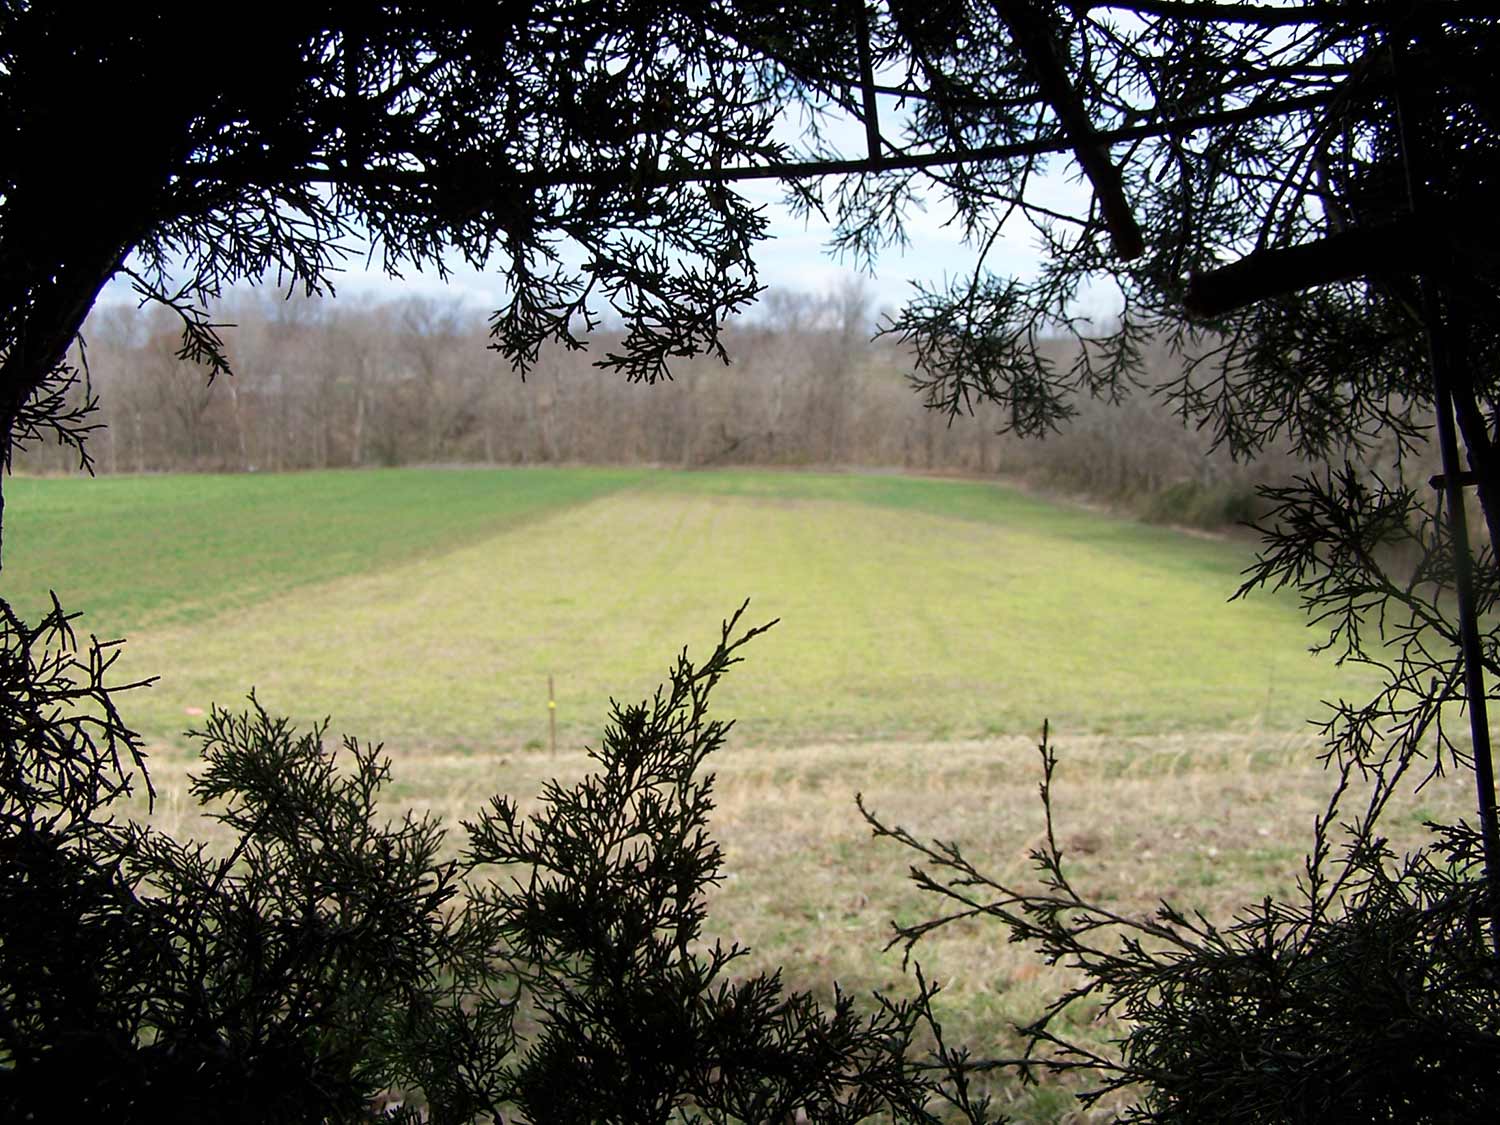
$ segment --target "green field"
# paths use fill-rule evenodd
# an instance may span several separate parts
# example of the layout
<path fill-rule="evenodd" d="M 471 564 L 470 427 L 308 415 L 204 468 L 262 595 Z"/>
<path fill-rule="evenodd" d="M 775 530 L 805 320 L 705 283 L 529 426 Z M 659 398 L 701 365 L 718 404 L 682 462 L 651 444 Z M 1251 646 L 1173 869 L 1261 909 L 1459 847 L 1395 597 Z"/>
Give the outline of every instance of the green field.
<path fill-rule="evenodd" d="M 850 739 L 955 739 L 1030 733 L 1047 717 L 1063 733 L 1294 730 L 1328 697 L 1367 690 L 1370 681 L 1306 653 L 1311 635 L 1291 598 L 1267 596 L 1226 604 L 1250 555 L 1244 543 L 1213 541 L 1040 500 L 996 484 L 864 475 L 534 469 L 12 480 L 8 491 L 4 588 L 13 605 L 33 616 L 54 588 L 67 608 L 85 610 L 84 629 L 131 639 L 121 669 L 161 677 L 129 710 L 150 740 L 170 743 L 210 703 L 236 705 L 252 686 L 269 708 L 386 742 L 393 752 L 534 748 L 546 735 L 546 679 L 556 682 L 561 742 L 574 746 L 595 738 L 610 698 L 647 693 L 679 646 L 707 644 L 722 617 L 749 596 L 751 620 L 782 619 L 723 688 L 719 706 L 739 719 L 741 745 Z"/>
<path fill-rule="evenodd" d="M 1152 912 L 1163 898 L 1225 924 L 1246 904 L 1293 888 L 1329 789 L 1304 722 L 1322 698 L 1370 692 L 1373 679 L 1305 651 L 1312 639 L 1292 598 L 1265 594 L 1228 605 L 1251 549 L 1046 502 L 995 484 L 877 476 L 730 472 L 395 470 L 311 475 L 9 481 L 4 595 L 30 617 L 48 602 L 49 586 L 101 636 L 131 635 L 122 675 L 160 673 L 160 683 L 127 702 L 126 713 L 152 740 L 157 828 L 227 848 L 223 829 L 198 817 L 187 788 L 197 762 L 182 734 L 212 701 L 236 706 L 253 684 L 264 704 L 307 724 L 329 714 L 335 729 L 386 742 L 394 767 L 383 810 L 438 814 L 452 826 L 499 791 L 528 806 L 549 778 L 566 784 L 591 767 L 582 747 L 597 740 L 610 696 L 630 700 L 651 691 L 682 644 L 707 653 L 722 618 L 751 596 L 750 620 L 783 619 L 724 680 L 716 706 L 740 724 L 719 758 L 713 830 L 727 857 L 706 933 L 752 947 L 741 972 L 780 967 L 792 989 L 911 992 L 898 952 L 881 952 L 893 916 L 912 921 L 936 910 L 905 880 L 911 855 L 871 840 L 853 805 L 857 791 L 888 821 L 962 845 L 985 869 L 1024 882 L 1041 832 L 1034 731 L 1050 717 L 1058 750 L 1057 827 L 1076 885 L 1126 914 Z M 929 978 L 944 981 L 940 1010 L 947 1036 L 984 1054 L 1015 1055 L 1023 1046 L 1014 1026 L 1036 1016 L 1068 977 L 994 926 L 968 923 L 944 929 L 919 950 Z M 1464 771 L 1452 771 L 1385 819 L 1395 847 L 1422 838 L 1424 820 L 1463 817 L 1472 796 Z M 999 1103 L 1018 1122 L 1083 1121 L 1062 1078 L 1029 1088 L 996 1078 Z M 1067 1015 L 1068 1031 L 1104 1049 L 1122 1030 L 1085 1003 Z M 560 752 L 547 754 L 547 676 L 558 686 Z"/>

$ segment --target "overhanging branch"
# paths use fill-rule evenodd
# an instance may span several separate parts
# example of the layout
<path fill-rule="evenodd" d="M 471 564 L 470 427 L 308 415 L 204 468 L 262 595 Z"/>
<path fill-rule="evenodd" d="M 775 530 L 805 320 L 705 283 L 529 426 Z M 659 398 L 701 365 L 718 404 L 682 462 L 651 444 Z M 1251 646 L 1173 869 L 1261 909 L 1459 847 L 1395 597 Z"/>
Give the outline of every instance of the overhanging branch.
<path fill-rule="evenodd" d="M 1500 266 L 1500 240 L 1493 231 L 1469 228 L 1457 233 L 1409 215 L 1386 223 L 1341 231 L 1298 246 L 1257 251 L 1219 269 L 1190 278 L 1184 303 L 1190 315 L 1207 318 L 1224 315 L 1265 299 L 1324 285 L 1363 278 L 1425 272 L 1447 277 L 1457 269 L 1470 274 L 1494 273 Z"/>
<path fill-rule="evenodd" d="M 1409 15 L 1413 5 L 1410 0 L 1395 0 L 1382 4 L 1372 3 L 1356 7 L 1345 3 L 1316 2 L 1287 5 L 1240 3 L 1200 3 L 1183 0 L 1097 0 L 1086 5 L 1086 11 L 1125 11 L 1144 16 L 1154 16 L 1207 23 L 1232 23 L 1269 28 L 1306 25 L 1386 26 L 1392 20 Z M 1424 11 L 1434 19 L 1487 18 L 1495 16 L 1494 0 L 1426 0 Z"/>
<path fill-rule="evenodd" d="M 843 159 L 775 162 L 767 164 L 661 170 L 651 175 L 652 183 L 659 186 L 699 183 L 729 183 L 775 179 L 788 180 L 811 179 L 826 176 L 913 170 L 987 162 L 1069 152 L 1075 143 L 1063 132 L 1028 141 L 958 150 Z M 1338 94 L 1331 90 L 1269 103 L 1254 103 L 1228 110 L 1214 111 L 1095 132 L 1094 141 L 1104 146 L 1165 137 L 1180 137 L 1206 129 L 1265 120 L 1326 107 Z M 546 187 L 584 186 L 613 187 L 639 183 L 641 173 L 637 169 L 613 168 L 607 171 L 568 170 L 557 172 L 504 171 L 505 189 L 534 190 Z M 365 187 L 428 187 L 435 181 L 431 173 L 396 169 L 323 169 L 305 172 L 300 183 Z"/>
<path fill-rule="evenodd" d="M 1124 192 L 1120 173 L 1110 160 L 1108 145 L 1102 142 L 1082 101 L 1062 65 L 1056 40 L 1028 0 L 1003 0 L 995 5 L 1035 78 L 1042 97 L 1056 113 L 1074 155 L 1092 186 L 1116 252 L 1124 261 L 1140 257 L 1145 249 L 1143 237 Z"/>

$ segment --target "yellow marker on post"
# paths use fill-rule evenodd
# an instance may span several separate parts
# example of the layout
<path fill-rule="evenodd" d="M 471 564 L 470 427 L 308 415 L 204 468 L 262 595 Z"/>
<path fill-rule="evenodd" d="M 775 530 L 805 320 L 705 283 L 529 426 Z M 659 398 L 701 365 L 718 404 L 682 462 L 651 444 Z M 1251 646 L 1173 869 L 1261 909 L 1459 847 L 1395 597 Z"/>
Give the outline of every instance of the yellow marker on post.
<path fill-rule="evenodd" d="M 548 682 L 549 737 L 551 753 L 554 758 L 557 750 L 556 734 L 556 710 L 557 706 L 555 698 L 554 680 L 552 675 L 548 675 Z"/>

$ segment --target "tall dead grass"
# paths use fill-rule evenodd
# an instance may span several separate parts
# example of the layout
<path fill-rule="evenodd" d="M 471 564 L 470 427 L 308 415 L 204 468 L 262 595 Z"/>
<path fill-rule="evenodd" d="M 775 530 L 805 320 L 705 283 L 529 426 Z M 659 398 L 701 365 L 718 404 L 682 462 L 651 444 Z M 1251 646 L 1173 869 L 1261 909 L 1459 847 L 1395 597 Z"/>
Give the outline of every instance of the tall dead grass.
<path fill-rule="evenodd" d="M 995 874 L 1024 881 L 1042 832 L 1036 749 L 1026 738 L 959 742 L 840 743 L 778 748 L 733 746 L 711 765 L 718 777 L 713 827 L 727 857 L 722 881 L 711 895 L 707 940 L 737 941 L 752 948 L 740 972 L 782 967 L 788 986 L 827 996 L 837 981 L 846 991 L 908 991 L 914 986 L 897 950 L 884 950 L 892 917 L 910 921 L 938 909 L 906 881 L 908 857 L 892 846 L 875 843 L 853 804 L 856 792 L 884 818 L 924 836 L 956 841 Z M 1129 738 L 1092 737 L 1061 745 L 1056 791 L 1058 826 L 1077 887 L 1126 913 L 1151 913 L 1163 898 L 1222 923 L 1264 896 L 1294 895 L 1315 816 L 1323 812 L 1328 785 L 1311 742 L 1301 736 L 1212 734 Z M 1015 1026 L 1036 1015 L 1066 980 L 1067 968 L 1051 966 L 989 924 L 948 926 L 916 952 L 926 974 L 944 983 L 939 1007 L 947 1035 L 983 1053 L 1013 1054 L 1022 1044 Z M 395 817 L 409 810 L 439 813 L 452 827 L 451 848 L 462 844 L 458 823 L 498 790 L 520 799 L 524 813 L 548 779 L 576 780 L 590 763 L 577 752 L 494 755 L 435 754 L 397 761 L 384 810 Z M 160 799 L 151 821 L 165 831 L 226 846 L 194 808 L 186 789 L 192 758 L 167 750 L 151 763 Z M 1461 778 L 1437 781 L 1387 819 L 1396 848 L 1419 841 L 1424 819 L 1461 816 L 1469 798 Z M 999 1090 L 1020 1120 L 1076 1120 L 1069 1097 L 1002 1084 Z M 1119 1033 L 1115 1023 L 1086 1005 L 1067 1015 L 1071 1031 L 1102 1045 Z"/>

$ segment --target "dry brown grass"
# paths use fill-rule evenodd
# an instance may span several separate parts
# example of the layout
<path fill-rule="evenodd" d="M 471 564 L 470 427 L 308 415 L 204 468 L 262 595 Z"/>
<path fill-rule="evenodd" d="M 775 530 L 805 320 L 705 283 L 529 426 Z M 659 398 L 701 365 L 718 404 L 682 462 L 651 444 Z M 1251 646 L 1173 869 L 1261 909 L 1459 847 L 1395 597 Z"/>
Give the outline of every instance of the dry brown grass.
<path fill-rule="evenodd" d="M 892 917 L 912 920 L 934 909 L 905 880 L 908 856 L 887 842 L 873 842 L 853 803 L 857 791 L 879 815 L 922 836 L 957 840 L 996 875 L 1023 880 L 1042 829 L 1037 751 L 1028 739 L 982 741 L 829 743 L 796 747 L 732 746 L 713 764 L 718 776 L 715 829 L 726 856 L 723 884 L 711 894 L 711 935 L 752 947 L 742 971 L 782 966 L 789 986 L 827 995 L 836 979 L 849 991 L 911 991 L 898 951 L 882 952 Z M 1150 912 L 1162 897 L 1220 921 L 1264 895 L 1292 891 L 1329 787 L 1310 740 L 1299 736 L 1217 734 L 1130 738 L 1093 737 L 1060 744 L 1056 794 L 1059 833 L 1079 886 L 1128 912 Z M 1012 1051 L 1019 1043 L 1012 1026 L 1036 1013 L 1062 982 L 1061 974 L 990 924 L 966 924 L 947 928 L 918 950 L 925 971 L 945 984 L 941 1007 L 949 1033 L 983 1051 Z M 583 753 L 482 755 L 436 754 L 398 761 L 388 795 L 388 811 L 430 810 L 456 826 L 494 792 L 530 799 L 551 776 L 565 782 L 588 769 Z M 168 748 L 152 761 L 159 798 L 153 822 L 168 832 L 201 836 L 206 831 L 185 789 L 191 758 Z M 1397 844 L 1418 842 L 1424 818 L 1462 814 L 1468 800 L 1466 778 L 1438 782 L 1395 812 L 1386 827 Z M 1007 1091 L 1019 1120 L 1071 1120 L 1077 1113 L 1057 1090 Z M 1081 1010 L 1072 1016 L 1074 1029 L 1091 1038 L 1107 1039 L 1113 1030 Z"/>

